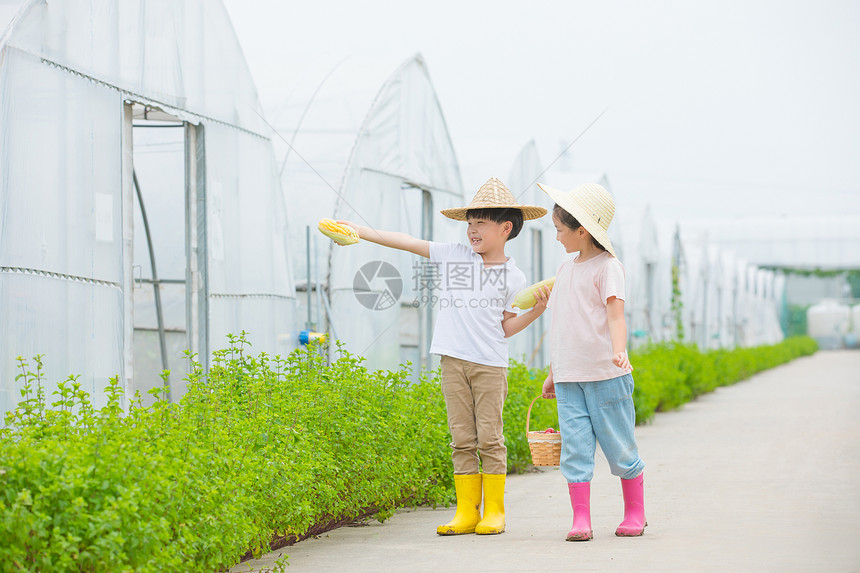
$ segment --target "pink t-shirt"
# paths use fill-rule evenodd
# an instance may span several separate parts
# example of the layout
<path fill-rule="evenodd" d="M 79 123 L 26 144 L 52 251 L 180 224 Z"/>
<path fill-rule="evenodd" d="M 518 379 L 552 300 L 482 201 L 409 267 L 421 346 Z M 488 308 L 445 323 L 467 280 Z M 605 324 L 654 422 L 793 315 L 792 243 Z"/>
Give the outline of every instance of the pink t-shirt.
<path fill-rule="evenodd" d="M 629 372 L 612 364 L 612 347 L 606 307 L 607 299 L 613 296 L 624 301 L 624 269 L 620 262 L 605 252 L 579 264 L 573 259 L 563 262 L 558 269 L 547 307 L 552 310 L 550 334 L 550 355 L 554 382 L 586 382 L 613 379 Z"/>

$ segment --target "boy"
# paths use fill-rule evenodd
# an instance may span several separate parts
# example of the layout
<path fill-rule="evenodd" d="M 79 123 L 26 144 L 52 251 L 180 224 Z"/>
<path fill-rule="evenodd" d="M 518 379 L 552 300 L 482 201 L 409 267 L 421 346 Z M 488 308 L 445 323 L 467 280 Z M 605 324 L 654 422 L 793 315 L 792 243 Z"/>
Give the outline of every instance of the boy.
<path fill-rule="evenodd" d="M 544 208 L 519 204 L 501 181 L 492 177 L 479 189 L 469 206 L 440 211 L 446 217 L 467 222 L 468 246 L 458 243 L 439 243 L 418 239 L 404 233 L 383 231 L 342 221 L 356 230 L 362 239 L 429 258 L 432 264 L 439 265 L 439 275 L 443 278 L 439 300 L 440 307 L 429 352 L 441 355 L 442 391 L 446 402 L 448 423 L 451 434 L 457 509 L 452 521 L 437 528 L 438 535 L 479 534 L 499 534 L 505 531 L 504 490 L 506 471 L 506 448 L 504 444 L 502 411 L 507 392 L 508 351 L 506 338 L 524 329 L 544 311 L 547 302 L 541 301 L 529 312 L 518 315 L 508 310 L 517 292 L 526 286 L 525 276 L 505 254 L 505 243 L 519 234 L 524 222 L 547 214 Z M 479 511 L 483 491 L 484 503 L 483 519 Z"/>

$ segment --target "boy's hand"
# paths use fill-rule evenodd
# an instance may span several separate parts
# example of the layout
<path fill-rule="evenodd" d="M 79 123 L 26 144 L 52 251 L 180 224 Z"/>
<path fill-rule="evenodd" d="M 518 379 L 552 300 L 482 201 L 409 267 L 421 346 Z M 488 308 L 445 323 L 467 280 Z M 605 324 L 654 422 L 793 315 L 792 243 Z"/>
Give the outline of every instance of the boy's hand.
<path fill-rule="evenodd" d="M 336 220 L 335 222 L 339 224 L 345 225 L 355 230 L 359 237 L 362 238 L 360 229 L 358 225 L 349 221 L 343 220 Z M 346 246 L 336 241 L 333 241 L 335 245 L 341 247 Z"/>
<path fill-rule="evenodd" d="M 543 384 L 542 389 L 542 397 L 545 399 L 555 399 L 555 393 L 553 377 L 549 374 Z"/>
<path fill-rule="evenodd" d="M 632 372 L 633 368 L 629 361 L 628 355 L 626 351 L 623 351 L 616 354 L 612 357 L 612 362 L 618 367 L 628 371 L 628 372 Z"/>

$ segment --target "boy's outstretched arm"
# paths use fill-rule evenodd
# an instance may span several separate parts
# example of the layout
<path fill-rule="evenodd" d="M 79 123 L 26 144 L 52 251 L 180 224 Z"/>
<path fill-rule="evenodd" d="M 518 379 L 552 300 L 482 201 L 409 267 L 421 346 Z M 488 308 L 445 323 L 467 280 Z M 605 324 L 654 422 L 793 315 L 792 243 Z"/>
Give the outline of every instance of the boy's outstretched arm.
<path fill-rule="evenodd" d="M 430 258 L 429 247 L 429 241 L 415 238 L 403 232 L 383 231 L 360 225 L 344 220 L 339 220 L 336 222 L 350 226 L 358 232 L 360 238 L 380 245 L 400 250 L 408 251 L 426 258 Z"/>

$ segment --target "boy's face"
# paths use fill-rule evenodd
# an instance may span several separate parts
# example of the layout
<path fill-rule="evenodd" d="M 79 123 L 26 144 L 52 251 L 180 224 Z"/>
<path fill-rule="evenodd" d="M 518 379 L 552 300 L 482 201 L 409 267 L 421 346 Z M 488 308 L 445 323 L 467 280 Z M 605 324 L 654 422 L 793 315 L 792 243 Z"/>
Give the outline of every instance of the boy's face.
<path fill-rule="evenodd" d="M 584 243 L 589 240 L 589 235 L 582 226 L 575 230 L 563 224 L 559 218 L 553 212 L 552 219 L 553 223 L 557 231 L 556 240 L 560 242 L 564 247 L 567 253 L 577 252 L 581 250 Z"/>
<path fill-rule="evenodd" d="M 510 221 L 499 223 L 483 218 L 469 218 L 467 221 L 467 238 L 474 252 L 481 254 L 486 253 L 501 246 L 503 248 L 509 234 L 513 226 Z"/>

